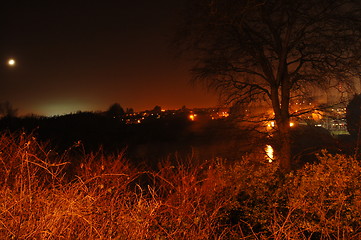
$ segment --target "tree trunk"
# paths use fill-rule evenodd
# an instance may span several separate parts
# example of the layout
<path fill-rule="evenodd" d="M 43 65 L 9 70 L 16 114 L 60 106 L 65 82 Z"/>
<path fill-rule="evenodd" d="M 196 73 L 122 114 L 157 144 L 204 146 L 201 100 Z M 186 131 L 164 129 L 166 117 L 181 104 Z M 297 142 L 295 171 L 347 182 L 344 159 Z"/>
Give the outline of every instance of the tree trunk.
<path fill-rule="evenodd" d="M 290 100 L 291 84 L 287 69 L 286 58 L 283 58 L 284 63 L 280 75 L 282 76 L 280 80 L 282 82 L 281 87 L 281 102 L 280 106 L 281 110 L 280 120 L 278 124 L 280 136 L 281 145 L 280 154 L 280 166 L 281 170 L 285 173 L 290 172 L 292 167 L 291 145 L 290 124 L 290 117 L 289 110 Z"/>
<path fill-rule="evenodd" d="M 280 147 L 279 151 L 277 155 L 280 162 L 280 167 L 281 171 L 285 173 L 290 172 L 292 167 L 291 162 L 291 147 L 290 124 L 290 119 L 288 110 L 289 102 L 289 98 L 290 100 L 289 94 L 286 90 L 287 84 L 284 84 L 282 91 L 282 104 L 280 104 L 277 87 L 271 88 L 271 94 L 272 106 L 275 114 L 275 118 L 277 126 L 277 131 L 279 139 Z"/>
<path fill-rule="evenodd" d="M 291 171 L 292 167 L 291 158 L 292 158 L 291 153 L 291 139 L 289 123 L 286 125 L 288 123 L 284 123 L 279 126 L 279 130 L 280 140 L 281 145 L 279 154 L 280 168 L 282 172 L 287 173 Z"/>

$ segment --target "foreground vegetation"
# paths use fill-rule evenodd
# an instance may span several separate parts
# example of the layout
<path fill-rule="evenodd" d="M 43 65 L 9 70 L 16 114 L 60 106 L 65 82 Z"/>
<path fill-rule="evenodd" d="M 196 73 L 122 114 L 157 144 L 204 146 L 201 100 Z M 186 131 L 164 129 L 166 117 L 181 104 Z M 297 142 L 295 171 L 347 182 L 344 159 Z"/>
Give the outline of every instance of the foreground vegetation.
<path fill-rule="evenodd" d="M 76 156 L 71 149 L 60 156 L 37 141 L 34 137 L 26 135 L 2 134 L 0 138 L 0 235 L 10 239 L 359 239 L 361 231 L 361 165 L 355 159 L 340 155 L 333 156 L 325 153 L 318 157 L 319 163 L 307 165 L 303 168 L 286 176 L 279 174 L 277 164 L 245 156 L 238 161 L 230 163 L 221 159 L 197 163 L 192 159 L 176 161 L 169 159 L 158 164 L 158 171 L 134 166 L 121 156 L 109 156 L 99 153 Z"/>

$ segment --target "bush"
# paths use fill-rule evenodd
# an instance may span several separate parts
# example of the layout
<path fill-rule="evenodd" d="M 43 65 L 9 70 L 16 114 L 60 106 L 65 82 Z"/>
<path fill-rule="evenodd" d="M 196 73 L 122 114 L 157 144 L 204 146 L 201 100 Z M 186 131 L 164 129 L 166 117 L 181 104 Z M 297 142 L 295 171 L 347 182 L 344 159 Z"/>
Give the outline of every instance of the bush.
<path fill-rule="evenodd" d="M 297 173 L 290 186 L 290 192 L 289 207 L 293 212 L 291 218 L 294 223 L 297 223 L 298 228 L 304 233 L 308 235 L 317 235 L 329 239 L 346 239 L 359 238 L 361 233 L 361 167 L 359 162 L 352 158 L 340 155 L 333 156 L 328 154 L 319 156 L 320 164 L 308 165 L 302 170 Z"/>

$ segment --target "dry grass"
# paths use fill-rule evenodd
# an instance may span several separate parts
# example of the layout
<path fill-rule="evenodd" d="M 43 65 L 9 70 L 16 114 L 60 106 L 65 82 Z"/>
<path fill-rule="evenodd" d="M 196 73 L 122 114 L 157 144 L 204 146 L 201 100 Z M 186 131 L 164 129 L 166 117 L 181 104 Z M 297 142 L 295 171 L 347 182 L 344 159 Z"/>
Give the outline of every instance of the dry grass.
<path fill-rule="evenodd" d="M 175 166 L 165 163 L 158 172 L 141 170 L 131 166 L 123 159 L 122 155 L 109 157 L 99 154 L 84 155 L 80 160 L 74 161 L 67 155 L 60 156 L 44 149 L 32 136 L 3 135 L 0 140 L 1 152 L 1 166 L 0 231 L 0 235 L 15 239 L 191 239 L 219 239 L 226 238 L 233 230 L 222 225 L 219 220 L 222 216 L 224 207 L 231 202 L 231 196 L 224 198 L 219 197 L 217 193 L 222 186 L 218 186 L 219 182 L 216 178 L 220 177 L 212 164 L 207 164 L 193 168 L 183 165 Z M 73 176 L 69 179 L 66 172 L 72 172 Z M 71 166 L 71 162 L 78 162 L 77 166 Z"/>
<path fill-rule="evenodd" d="M 2 134 L 0 138 L 0 235 L 7 239 L 350 239 L 359 237 L 361 219 L 360 168 L 359 162 L 342 157 L 321 156 L 321 164 L 308 166 L 304 169 L 285 178 L 278 175 L 277 165 L 245 158 L 236 163 L 226 164 L 221 158 L 200 164 L 194 164 L 190 158 L 187 162 L 173 164 L 169 161 L 159 163 L 159 171 L 151 171 L 134 167 L 121 156 L 106 156 L 100 153 L 86 155 L 73 159 L 70 154 L 58 155 L 37 142 L 32 136 Z"/>

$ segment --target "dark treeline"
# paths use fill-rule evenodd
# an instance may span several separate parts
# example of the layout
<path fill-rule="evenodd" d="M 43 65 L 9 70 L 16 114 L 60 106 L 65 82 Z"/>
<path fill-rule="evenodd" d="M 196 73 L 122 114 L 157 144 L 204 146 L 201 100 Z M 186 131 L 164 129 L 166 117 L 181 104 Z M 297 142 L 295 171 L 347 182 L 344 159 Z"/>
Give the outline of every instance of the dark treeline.
<path fill-rule="evenodd" d="M 139 124 L 127 124 L 123 121 L 108 114 L 92 112 L 79 112 L 60 116 L 48 117 L 39 117 L 35 116 L 25 117 L 5 117 L 0 120 L 0 131 L 5 131 L 32 134 L 39 140 L 50 144 L 51 148 L 60 153 L 72 149 L 73 152 L 87 153 L 96 152 L 100 150 L 107 154 L 117 154 L 124 151 L 127 157 L 133 161 L 139 162 L 146 161 L 158 161 L 172 154 L 183 154 L 183 157 L 192 154 L 199 154 L 207 158 L 215 157 L 220 154 L 229 158 L 232 153 L 234 155 L 242 150 L 237 145 L 242 144 L 249 145 L 241 147 L 243 152 L 252 146 L 252 141 L 249 134 L 238 128 L 231 120 L 225 119 L 211 120 L 207 118 L 201 118 L 196 121 L 190 121 L 188 113 L 182 112 L 172 115 L 163 116 L 159 118 L 148 117 Z"/>
<path fill-rule="evenodd" d="M 152 167 L 166 158 L 177 160 L 192 157 L 192 161 L 213 159 L 219 157 L 235 161 L 246 154 L 263 154 L 266 144 L 272 145 L 276 151 L 280 147 L 277 134 L 270 132 L 261 132 L 254 128 L 254 124 L 249 125 L 244 122 L 240 122 L 232 117 L 217 119 L 212 119 L 209 113 L 198 111 L 196 119 L 189 118 L 192 112 L 184 107 L 180 110 L 162 113 L 161 108 L 157 106 L 153 109 L 142 113 L 136 113 L 131 109 L 123 110 L 119 104 L 113 104 L 106 112 L 78 112 L 65 115 L 49 117 L 34 116 L 18 117 L 11 115 L 3 116 L 0 120 L 0 131 L 3 132 L 32 134 L 38 141 L 49 144 L 51 149 L 59 153 L 76 154 L 82 155 L 100 151 L 106 155 L 122 153 L 128 160 L 137 164 L 144 163 L 148 166 Z M 291 129 L 291 135 L 292 155 L 294 159 L 293 168 L 299 168 L 306 162 L 313 161 L 318 158 L 314 155 L 322 149 L 326 149 L 332 153 L 345 153 L 349 155 L 354 155 L 357 148 L 357 136 L 332 136 L 325 128 L 306 125 L 299 125 Z M 145 117 L 138 124 L 137 119 L 144 114 Z"/>

